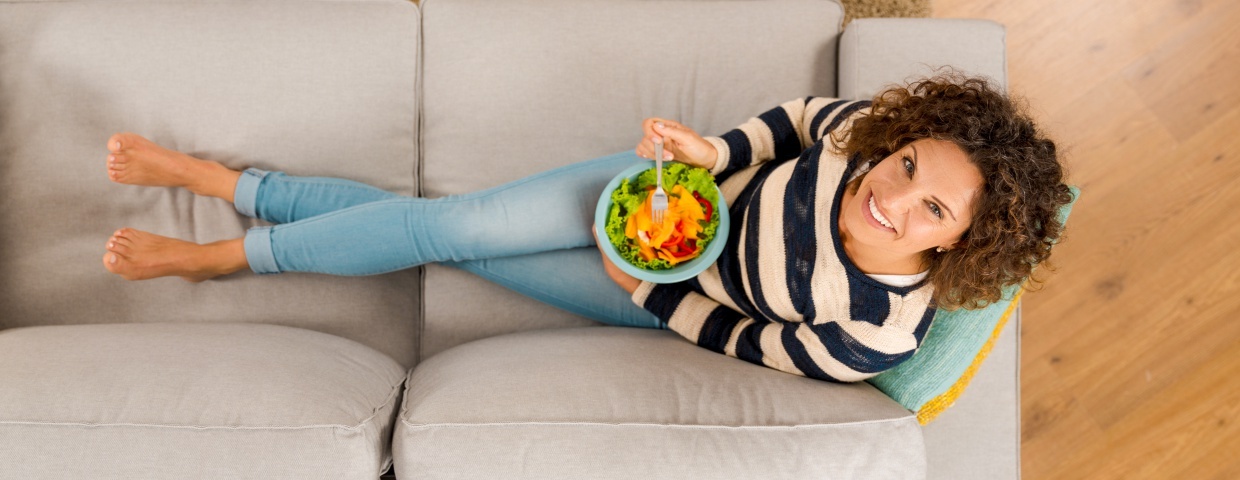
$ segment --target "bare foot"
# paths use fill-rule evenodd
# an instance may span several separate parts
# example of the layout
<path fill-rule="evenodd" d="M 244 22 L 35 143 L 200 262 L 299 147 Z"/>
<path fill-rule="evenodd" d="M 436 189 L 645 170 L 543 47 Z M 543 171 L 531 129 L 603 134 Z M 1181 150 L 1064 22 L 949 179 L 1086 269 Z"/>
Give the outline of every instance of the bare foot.
<path fill-rule="evenodd" d="M 237 178 L 241 173 L 229 169 L 216 162 L 198 159 L 177 151 L 166 149 L 137 134 L 129 133 L 118 133 L 108 139 L 107 174 L 116 183 L 145 186 L 178 187 L 187 188 L 197 194 L 215 196 L 231 201 Z"/>
<path fill-rule="evenodd" d="M 236 271 L 247 266 L 244 256 L 243 240 L 239 239 L 202 245 L 127 228 L 121 228 L 106 243 L 107 252 L 102 258 L 106 269 L 128 280 L 140 280 L 168 276 L 178 276 L 188 281 L 199 282 Z"/>

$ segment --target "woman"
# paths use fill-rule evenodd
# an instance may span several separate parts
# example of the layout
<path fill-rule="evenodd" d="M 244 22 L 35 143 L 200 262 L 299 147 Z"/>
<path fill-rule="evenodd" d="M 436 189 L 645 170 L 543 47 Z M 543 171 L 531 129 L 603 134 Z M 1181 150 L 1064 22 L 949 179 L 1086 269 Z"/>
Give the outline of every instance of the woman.
<path fill-rule="evenodd" d="M 1011 101 L 981 80 L 942 76 L 880 93 L 872 102 L 809 98 L 790 101 L 718 137 L 704 138 L 673 120 L 647 118 L 636 154 L 649 159 L 657 141 L 666 144 L 665 157 L 712 170 L 730 206 L 733 225 L 721 258 L 700 276 L 678 284 L 654 285 L 626 275 L 601 255 L 575 256 L 572 249 L 596 244 L 589 221 L 597 195 L 613 176 L 633 163 L 632 152 L 566 166 L 482 192 L 438 199 L 408 198 L 346 180 L 294 177 L 252 169 L 243 172 L 164 149 L 132 133 L 109 138 L 108 174 L 112 181 L 132 185 L 175 186 L 233 202 L 239 212 L 277 225 L 250 229 L 243 238 L 199 245 L 123 228 L 107 241 L 104 267 L 130 280 L 174 275 L 196 282 L 248 268 L 259 274 L 293 271 L 365 276 L 436 262 L 462 268 L 549 303 L 611 324 L 672 329 L 702 347 L 782 371 L 829 381 L 858 382 L 907 360 L 921 343 L 937 308 L 974 308 L 999 299 L 1001 288 L 1021 281 L 1048 256 L 1062 228 L 1055 213 L 1071 199 L 1054 146 Z"/>

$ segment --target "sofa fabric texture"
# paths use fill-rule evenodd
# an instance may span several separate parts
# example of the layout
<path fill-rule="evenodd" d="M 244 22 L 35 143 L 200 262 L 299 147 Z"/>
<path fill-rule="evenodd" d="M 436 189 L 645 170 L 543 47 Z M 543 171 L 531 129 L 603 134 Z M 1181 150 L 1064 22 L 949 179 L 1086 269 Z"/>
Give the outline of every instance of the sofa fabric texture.
<path fill-rule="evenodd" d="M 396 473 L 424 478 L 892 478 L 919 478 L 925 473 L 924 445 L 915 417 L 867 383 L 833 384 L 782 373 L 714 353 L 683 341 L 674 332 L 615 327 L 536 330 L 481 340 L 446 351 L 422 363 L 410 376 L 394 441 Z"/>
<path fill-rule="evenodd" d="M 375 479 L 390 463 L 388 444 L 405 370 L 392 359 L 368 347 L 340 337 L 298 328 L 255 324 L 137 323 L 30 327 L 0 330 L 0 386 L 0 462 L 0 479 L 69 478 L 118 479 L 149 478 L 155 472 L 184 472 L 198 478 Z"/>
<path fill-rule="evenodd" d="M 944 66 L 949 66 L 962 73 L 989 77 L 1001 88 L 1006 88 L 1006 55 L 1005 30 L 1003 26 L 992 21 L 971 19 L 936 19 L 932 21 L 904 18 L 865 18 L 852 21 L 840 37 L 840 58 L 838 76 L 838 93 L 841 98 L 869 98 L 886 87 L 936 73 Z"/>

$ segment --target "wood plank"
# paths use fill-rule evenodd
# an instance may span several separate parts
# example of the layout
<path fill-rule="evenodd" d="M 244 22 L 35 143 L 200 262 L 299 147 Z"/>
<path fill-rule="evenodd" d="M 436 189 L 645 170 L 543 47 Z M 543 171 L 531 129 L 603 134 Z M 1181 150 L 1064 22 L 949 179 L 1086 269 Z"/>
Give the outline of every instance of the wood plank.
<path fill-rule="evenodd" d="M 1028 96 L 1045 112 L 1054 116 L 1069 108 L 1083 92 L 1091 90 L 1103 80 L 1127 67 L 1155 46 L 1230 3 L 1226 0 L 1184 2 L 1166 1 L 1124 2 L 1081 2 L 1069 0 L 1055 0 L 1044 2 L 1001 2 L 1004 8 L 991 10 L 996 16 L 990 17 L 1008 26 L 1009 75 L 1015 92 Z M 964 2 L 941 2 L 936 5 L 936 16 L 977 17 Z M 1032 12 L 1018 4 L 1043 7 Z"/>
<path fill-rule="evenodd" d="M 1062 458 L 1071 457 L 1083 449 L 1095 448 L 1106 443 L 1107 437 L 1075 398 L 1072 391 L 1062 382 L 1045 357 L 1024 364 L 1022 368 L 1022 385 L 1026 391 L 1032 390 L 1040 393 L 1036 396 L 1022 401 L 1022 449 L 1040 452 L 1037 456 L 1024 455 L 1022 459 L 1022 471 L 1031 478 L 1046 478 L 1045 475 L 1056 471 Z"/>
<path fill-rule="evenodd" d="M 1066 151 L 1071 180 L 1085 191 L 1069 223 L 1068 240 L 1056 249 L 1053 260 L 1059 267 L 1044 290 L 1026 295 L 1022 343 L 1022 459 L 1024 479 L 1169 478 L 1240 479 L 1240 437 L 1235 426 L 1239 390 L 1236 317 L 1240 316 L 1235 220 L 1240 202 L 1233 179 L 1240 175 L 1240 116 L 1238 102 L 1240 2 L 1229 0 L 1161 0 L 1117 2 L 937 0 L 935 17 L 989 18 L 1007 26 L 1010 90 L 1029 99 L 1034 115 Z"/>
<path fill-rule="evenodd" d="M 1186 30 L 1158 47 L 1125 70 L 1129 83 L 1143 94 L 1144 101 L 1158 114 L 1167 128 L 1173 132 L 1178 140 L 1186 139 L 1214 121 L 1218 115 L 1240 105 L 1240 2 L 1232 2 L 1230 8 L 1220 9 L 1205 19 L 1201 27 Z"/>
<path fill-rule="evenodd" d="M 1146 225 L 1123 222 L 1109 222 L 1116 214 L 1110 206 L 1117 196 L 1129 194 L 1128 187 L 1148 176 L 1148 172 L 1162 167 L 1162 158 L 1171 154 L 1174 143 L 1171 136 L 1131 88 L 1121 84 L 1120 88 L 1100 87 L 1082 102 L 1080 115 L 1050 126 L 1051 134 L 1066 151 L 1070 182 L 1081 187 L 1082 195 L 1069 220 L 1064 239 L 1055 249 L 1051 260 L 1055 270 L 1042 290 L 1028 294 L 1027 311 L 1045 318 L 1067 319 L 1080 317 L 1083 312 L 1104 311 L 1123 289 L 1120 273 L 1130 263 L 1132 244 L 1151 233 Z M 1063 338 L 1088 325 L 1087 321 L 1069 322 L 1029 322 L 1023 326 L 1026 333 L 1022 347 L 1027 357 L 1041 357 Z M 1096 228 L 1106 222 L 1108 228 Z M 1131 212 L 1125 218 L 1141 213 Z"/>
<path fill-rule="evenodd" d="M 1075 318 L 1088 325 L 1059 340 L 1049 352 L 1057 372 L 1102 428 L 1129 421 L 1130 412 L 1158 395 L 1186 371 L 1214 362 L 1231 343 L 1240 337 L 1240 323 L 1228 320 L 1240 315 L 1240 249 L 1240 224 L 1216 221 L 1233 215 L 1240 202 L 1240 185 L 1231 180 L 1240 174 L 1240 162 L 1220 162 L 1213 159 L 1240 154 L 1240 144 L 1232 133 L 1231 127 L 1240 123 L 1240 108 L 1194 138 L 1188 154 L 1169 156 L 1179 160 L 1174 169 L 1162 175 L 1148 175 L 1132 184 L 1131 194 L 1108 203 L 1107 215 L 1090 224 L 1104 230 L 1136 229 L 1146 233 L 1132 237 L 1124 247 L 1115 247 L 1117 258 L 1090 263 L 1101 272 L 1103 281 L 1114 283 L 1114 297 L 1099 308 L 1079 311 Z"/>
<path fill-rule="evenodd" d="M 1233 380 L 1240 376 L 1240 341 L 1233 341 L 1232 345 L 1219 357 L 1221 361 L 1203 365 L 1183 375 L 1160 396 L 1132 413 L 1129 419 L 1106 430 L 1109 445 L 1104 463 L 1081 455 L 1051 471 L 1044 478 L 1085 478 L 1102 480 L 1155 479 L 1183 478 L 1187 479 L 1208 478 L 1234 469 L 1234 453 L 1240 450 L 1240 428 L 1236 421 L 1240 416 L 1240 386 Z"/>
<path fill-rule="evenodd" d="M 1224 465 L 1225 470 L 1211 477 L 1198 477 L 1201 478 L 1209 478 L 1212 480 L 1234 480 L 1240 477 L 1240 462 L 1233 462 L 1229 465 Z M 1234 445 L 1230 451 L 1226 451 L 1221 455 L 1216 456 L 1211 458 L 1220 458 L 1235 457 L 1235 453 L 1236 449 Z M 1183 478 L 1192 478 L 1190 477 L 1180 477 Z"/>
<path fill-rule="evenodd" d="M 1211 323 L 1198 321 L 1202 318 L 1218 318 L 1240 314 L 1240 268 L 1240 250 L 1231 249 L 1231 254 L 1208 258 L 1191 249 L 1183 249 L 1178 254 L 1170 254 L 1164 264 L 1143 273 L 1128 272 L 1130 286 L 1111 309 L 1096 311 L 1090 326 L 1071 336 L 1050 352 L 1055 369 L 1100 426 L 1104 428 L 1127 421 L 1133 410 L 1162 392 L 1186 371 L 1214 362 L 1240 335 L 1240 322 Z M 1226 233 L 1199 245 L 1203 251 L 1219 252 L 1225 246 L 1240 245 L 1240 223 Z M 1240 191 L 1232 191 L 1230 201 L 1240 202 Z"/>

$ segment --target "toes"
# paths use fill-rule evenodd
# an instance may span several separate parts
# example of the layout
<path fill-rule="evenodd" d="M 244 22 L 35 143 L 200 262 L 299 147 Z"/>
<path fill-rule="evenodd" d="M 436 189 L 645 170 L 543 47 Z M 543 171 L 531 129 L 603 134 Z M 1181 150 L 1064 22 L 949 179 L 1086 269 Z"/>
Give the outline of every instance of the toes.
<path fill-rule="evenodd" d="M 103 265 L 108 271 L 119 275 L 128 280 L 134 280 L 134 266 L 130 260 L 136 244 L 134 236 L 139 231 L 126 227 L 116 230 L 105 244 L 106 251 L 102 258 Z"/>
<path fill-rule="evenodd" d="M 108 243 L 114 243 L 118 245 L 122 245 L 126 247 L 132 248 L 134 244 L 132 240 L 126 237 L 113 237 Z"/>
<path fill-rule="evenodd" d="M 116 239 L 108 242 L 105 248 L 110 252 L 116 253 L 121 255 L 128 256 L 131 252 L 132 244 L 126 240 L 120 239 Z"/>
<path fill-rule="evenodd" d="M 127 132 L 113 134 L 107 141 L 107 148 L 112 153 L 120 153 L 127 149 L 132 148 L 136 145 L 141 137 L 135 134 Z"/>
<path fill-rule="evenodd" d="M 123 138 L 124 134 L 118 133 L 110 137 L 107 142 L 107 147 L 110 152 L 114 153 L 118 153 L 122 151 L 123 145 Z"/>
<path fill-rule="evenodd" d="M 108 156 L 107 163 L 109 169 L 120 171 L 125 169 L 128 165 L 128 159 L 123 155 L 114 154 Z"/>
<path fill-rule="evenodd" d="M 108 252 L 104 254 L 102 261 L 107 270 L 113 273 L 119 273 L 120 265 L 124 258 L 123 256 L 114 252 Z"/>
<path fill-rule="evenodd" d="M 117 230 L 109 240 L 110 243 L 122 243 L 126 245 L 131 245 L 136 236 L 135 232 L 138 232 L 128 227 Z"/>
<path fill-rule="evenodd" d="M 108 177 L 114 182 L 123 183 L 125 179 L 123 172 L 128 166 L 128 158 L 122 154 L 113 153 L 107 156 L 106 163 Z"/>

